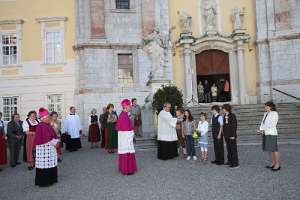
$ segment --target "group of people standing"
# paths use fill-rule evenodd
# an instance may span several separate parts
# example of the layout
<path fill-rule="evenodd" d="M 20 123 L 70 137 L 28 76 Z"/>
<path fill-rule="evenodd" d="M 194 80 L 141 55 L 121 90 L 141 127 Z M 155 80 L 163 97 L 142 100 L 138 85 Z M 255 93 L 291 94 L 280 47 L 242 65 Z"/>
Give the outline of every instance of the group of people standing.
<path fill-rule="evenodd" d="M 98 117 L 95 109 L 92 110 L 89 119 L 89 129 L 88 140 L 91 144 L 91 148 L 96 148 L 100 146 L 98 144 L 101 140 L 101 147 L 106 149 L 108 153 L 113 153 L 118 152 L 119 172 L 124 175 L 130 175 L 134 174 L 137 170 L 136 160 L 135 157 L 134 140 L 135 136 L 141 136 L 140 128 L 141 124 L 141 110 L 137 102 L 135 98 L 131 100 L 125 99 L 121 102 L 122 110 L 119 117 L 114 109 L 114 104 L 108 104 L 108 106 L 103 108 L 103 112 L 99 118 L 100 126 L 98 122 Z"/>
<path fill-rule="evenodd" d="M 221 114 L 221 108 L 217 105 L 211 106 L 212 117 L 209 124 L 206 113 L 201 112 L 199 118 L 199 122 L 197 126 L 193 116 L 189 109 L 185 110 L 182 108 L 176 109 L 176 117 L 173 117 L 171 113 L 171 103 L 165 103 L 163 109 L 158 116 L 158 148 L 157 155 L 158 159 L 165 160 L 171 159 L 176 157 L 179 155 L 182 157 L 186 156 L 186 160 L 197 160 L 195 147 L 195 143 L 198 143 L 200 148 L 200 159 L 203 163 L 208 161 L 208 137 L 209 127 L 211 124 L 211 128 L 215 158 L 211 163 L 218 165 L 227 165 L 232 168 L 236 168 L 239 167 L 238 151 L 237 146 L 237 119 L 234 113 L 232 113 L 232 107 L 228 104 L 224 104 L 222 107 L 223 114 Z M 277 141 L 277 135 L 278 135 L 276 126 L 278 121 L 278 115 L 274 102 L 267 102 L 265 105 L 265 113 L 259 129 L 257 132 L 262 135 L 263 150 L 266 151 L 271 152 L 272 164 L 265 167 L 267 168 L 276 171 L 280 170 L 280 164 Z M 224 140 L 226 144 L 227 156 L 227 162 L 225 162 L 224 155 Z M 194 137 L 194 134 L 199 134 L 200 139 Z"/>
<path fill-rule="evenodd" d="M 0 112 L 0 165 L 6 165 L 8 161 L 7 156 L 7 148 L 6 144 L 8 144 L 10 159 L 9 158 L 10 166 L 13 168 L 20 164 L 19 159 L 22 145 L 23 143 L 23 160 L 28 163 L 28 170 L 36 169 L 35 184 L 39 186 L 49 186 L 57 182 L 57 165 L 61 160 L 61 156 L 63 144 L 65 142 L 65 149 L 71 152 L 76 151 L 82 147 L 81 143 L 82 129 L 80 119 L 76 112 L 76 108 L 72 106 L 69 113 L 63 121 L 63 127 L 61 122 L 58 118 L 58 113 L 54 112 L 50 113 L 46 108 L 40 108 L 38 112 L 34 111 L 29 112 L 25 121 L 21 121 L 19 113 L 13 114 L 12 119 L 8 124 L 6 133 L 4 123 L 1 119 L 3 114 Z M 110 104 L 106 107 L 105 111 L 99 118 L 101 126 L 98 125 L 98 118 L 95 110 L 92 111 L 89 123 L 89 135 L 88 139 L 92 148 L 98 147 L 98 143 L 102 137 L 102 147 L 107 148 L 108 152 L 112 153 L 117 151 L 119 155 L 119 170 L 121 174 L 128 175 L 134 174 L 137 170 L 133 140 L 135 136 L 135 132 L 139 127 L 141 123 L 134 123 L 141 118 L 140 113 L 140 109 L 137 104 L 136 99 L 132 99 L 133 107 L 130 100 L 126 99 L 121 102 L 122 110 L 119 116 L 114 110 L 114 105 Z M 134 114 L 128 114 L 135 108 Z M 102 136 L 100 134 L 103 129 Z"/>
<path fill-rule="evenodd" d="M 218 84 L 214 82 L 211 84 L 209 84 L 208 80 L 205 80 L 203 84 L 202 81 L 199 81 L 197 88 L 198 94 L 198 99 L 199 103 L 203 103 L 220 102 L 225 102 L 230 101 L 230 84 L 228 80 L 224 80 L 226 81 L 223 83 L 221 81 L 217 81 L 221 83 L 219 84 Z"/>
<path fill-rule="evenodd" d="M 91 148 L 99 148 L 99 143 L 101 140 L 101 148 L 106 149 L 108 153 L 116 153 L 118 146 L 118 132 L 116 128 L 117 123 L 118 119 L 118 115 L 113 104 L 109 104 L 103 108 L 103 113 L 98 118 L 96 109 L 93 109 L 89 118 L 88 125 L 89 123 L 88 140 L 91 144 Z M 141 117 L 141 109 L 137 102 L 136 98 L 131 99 L 131 107 L 128 113 L 129 117 L 132 122 L 134 130 L 135 137 L 141 137 L 142 135 L 141 126 L 142 122 Z"/>
<path fill-rule="evenodd" d="M 70 107 L 70 113 L 64 121 L 64 130 L 62 130 L 62 123 L 58 118 L 58 113 L 54 111 L 50 113 L 46 108 L 40 108 L 38 113 L 33 110 L 28 113 L 26 120 L 21 121 L 19 113 L 12 114 L 12 120 L 7 125 L 7 130 L 5 133 L 4 123 L 1 119 L 2 117 L 2 113 L 0 113 L 0 165 L 6 165 L 8 161 L 7 156 L 7 148 L 6 144 L 8 145 L 9 153 L 9 165 L 13 168 L 20 164 L 19 159 L 21 150 L 23 145 L 23 161 L 26 162 L 30 171 L 36 168 L 36 173 L 35 184 L 39 186 L 48 186 L 57 182 L 57 163 L 61 161 L 61 157 L 63 144 L 61 139 L 65 134 L 68 139 L 66 141 L 66 150 L 75 151 L 81 147 L 80 135 L 81 133 L 81 127 L 79 117 L 76 113 L 75 107 Z"/>
<path fill-rule="evenodd" d="M 48 186 L 57 182 L 57 165 L 60 160 L 62 142 L 66 142 L 66 150 L 71 152 L 76 151 L 81 148 L 81 139 L 82 131 L 79 117 L 76 113 L 75 107 L 70 107 L 70 114 L 65 118 L 63 129 L 56 112 L 49 113 L 48 109 L 41 107 L 38 112 L 34 111 L 29 112 L 26 120 L 22 122 L 19 114 L 14 114 L 11 121 L 7 124 L 7 132 L 5 134 L 4 123 L 1 119 L 3 114 L 0 112 L 0 165 L 7 164 L 6 139 L 10 153 L 10 166 L 15 167 L 20 164 L 19 159 L 20 150 L 23 142 L 24 144 L 24 159 L 28 164 L 28 170 L 36 169 L 35 184 L 39 186 Z M 220 113 L 221 108 L 217 105 L 211 106 L 212 116 L 209 124 L 206 113 L 200 112 L 199 121 L 197 126 L 194 118 L 189 110 L 185 110 L 181 108 L 176 110 L 176 117 L 171 116 L 171 103 L 165 103 L 163 109 L 158 116 L 158 133 L 157 137 L 158 145 L 157 157 L 161 160 L 166 160 L 174 158 L 179 155 L 186 156 L 186 160 L 197 160 L 195 142 L 199 144 L 201 152 L 199 156 L 202 162 L 208 162 L 208 138 L 209 126 L 211 126 L 215 158 L 212 162 L 217 165 L 228 165 L 232 168 L 237 168 L 239 165 L 237 145 L 237 120 L 235 115 L 232 111 L 232 107 L 228 104 L 224 104 L 222 107 L 223 114 Z M 89 131 L 89 139 L 92 148 L 97 147 L 101 137 L 102 139 L 101 147 L 107 148 L 108 152 L 118 152 L 118 168 L 120 173 L 124 175 L 131 175 L 137 172 L 137 168 L 134 145 L 135 132 L 141 124 L 136 117 L 141 118 L 138 112 L 134 115 L 130 114 L 137 105 L 136 99 L 129 100 L 125 99 L 121 101 L 122 111 L 119 116 L 114 112 L 114 107 L 111 103 L 105 108 L 103 114 L 99 118 L 101 126 L 98 125 L 98 118 L 94 109 L 91 113 Z M 272 101 L 265 103 L 265 112 L 257 133 L 262 135 L 262 140 L 263 150 L 271 153 L 271 164 L 265 167 L 274 171 L 279 171 L 281 167 L 278 149 L 277 138 L 278 134 L 276 126 L 279 119 L 275 104 Z M 227 162 L 225 162 L 224 155 L 224 140 L 225 140 L 227 152 Z M 195 132 L 200 136 L 199 140 L 194 137 Z"/>

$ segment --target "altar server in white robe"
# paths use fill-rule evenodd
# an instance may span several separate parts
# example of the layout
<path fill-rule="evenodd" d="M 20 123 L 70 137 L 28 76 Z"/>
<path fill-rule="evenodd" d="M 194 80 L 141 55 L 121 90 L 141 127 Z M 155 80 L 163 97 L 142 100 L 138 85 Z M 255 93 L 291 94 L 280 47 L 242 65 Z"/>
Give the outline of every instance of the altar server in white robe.
<path fill-rule="evenodd" d="M 170 114 L 171 104 L 169 103 L 165 103 L 164 106 L 163 110 L 159 113 L 158 118 L 158 133 L 157 137 L 158 143 L 158 159 L 165 160 L 171 159 L 178 156 L 177 146 L 177 142 L 178 138 L 177 137 L 176 128 L 177 118 L 175 118 Z"/>
<path fill-rule="evenodd" d="M 65 119 L 63 124 L 65 133 L 69 135 L 70 135 L 70 139 L 67 143 L 66 145 L 66 149 L 71 152 L 76 151 L 81 148 L 81 140 L 80 138 L 82 134 L 82 131 L 80 119 L 78 115 L 76 114 L 76 110 L 74 106 L 70 107 L 70 113 Z"/>

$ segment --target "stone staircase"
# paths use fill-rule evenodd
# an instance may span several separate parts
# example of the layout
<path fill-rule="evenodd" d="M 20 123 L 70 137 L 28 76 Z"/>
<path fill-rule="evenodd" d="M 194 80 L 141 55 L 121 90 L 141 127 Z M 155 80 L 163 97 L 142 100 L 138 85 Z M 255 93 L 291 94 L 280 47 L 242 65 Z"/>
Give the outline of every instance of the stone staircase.
<path fill-rule="evenodd" d="M 264 110 L 264 105 L 260 104 L 256 104 L 254 105 L 237 105 L 233 106 L 233 113 L 235 113 L 237 117 L 238 123 L 238 132 L 237 130 L 238 138 L 238 143 L 242 144 L 249 143 L 256 143 L 261 142 L 261 137 L 255 133 L 257 129 L 258 129 L 263 116 Z M 294 140 L 300 141 L 300 104 L 292 103 L 282 103 L 276 105 L 279 116 L 279 121 L 277 126 L 279 134 L 279 142 L 286 142 Z M 207 112 L 209 120 L 211 117 L 210 107 L 206 106 L 190 108 L 192 113 L 197 120 L 200 112 Z"/>
<path fill-rule="evenodd" d="M 263 116 L 264 110 L 264 106 L 261 104 L 256 104 L 252 105 L 233 105 L 233 111 L 236 115 L 238 120 L 238 140 L 237 140 L 239 144 L 254 144 L 261 143 L 261 137 L 255 133 L 257 129 L 258 129 Z M 279 134 L 279 142 L 300 142 L 300 103 L 281 103 L 276 105 L 279 116 L 279 121 L 277 126 Z M 137 138 L 135 146 L 137 150 L 143 150 L 152 149 L 156 147 L 156 142 L 154 138 Z M 210 122 L 211 117 L 211 113 L 210 109 L 211 105 L 199 105 L 201 106 L 189 107 L 197 123 L 199 119 L 199 113 L 203 112 L 207 113 Z M 211 139 L 211 133 L 209 133 L 210 141 Z"/>

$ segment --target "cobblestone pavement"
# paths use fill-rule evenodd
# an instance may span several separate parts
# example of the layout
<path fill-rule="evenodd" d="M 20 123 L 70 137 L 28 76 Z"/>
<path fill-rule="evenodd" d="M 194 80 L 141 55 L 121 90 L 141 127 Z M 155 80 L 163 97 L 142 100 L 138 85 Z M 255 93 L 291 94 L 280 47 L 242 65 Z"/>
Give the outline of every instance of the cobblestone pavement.
<path fill-rule="evenodd" d="M 268 155 L 262 153 L 260 146 L 239 146 L 240 168 L 236 169 L 231 169 L 225 166 L 216 166 L 209 163 L 205 164 L 195 161 L 187 161 L 183 159 L 175 159 L 168 161 L 161 161 L 156 159 L 156 151 L 141 151 L 137 153 L 137 158 L 139 171 L 136 175 L 130 176 L 126 176 L 120 175 L 117 171 L 117 154 L 107 154 L 101 149 L 89 149 L 87 146 L 83 149 L 74 153 L 64 153 L 63 158 L 63 162 L 59 164 L 59 182 L 51 187 L 45 188 L 41 188 L 34 186 L 34 171 L 27 171 L 25 163 L 15 168 L 6 168 L 0 172 L 0 200 L 58 200 L 62 199 L 67 200 L 140 200 L 161 199 L 165 200 L 169 199 L 176 200 L 208 200 L 212 199 L 221 200 L 246 200 L 250 199 L 275 200 L 279 200 L 300 199 L 300 145 L 286 145 L 279 145 L 282 158 L 282 170 L 279 172 L 275 172 L 265 169 L 265 165 L 267 165 Z"/>

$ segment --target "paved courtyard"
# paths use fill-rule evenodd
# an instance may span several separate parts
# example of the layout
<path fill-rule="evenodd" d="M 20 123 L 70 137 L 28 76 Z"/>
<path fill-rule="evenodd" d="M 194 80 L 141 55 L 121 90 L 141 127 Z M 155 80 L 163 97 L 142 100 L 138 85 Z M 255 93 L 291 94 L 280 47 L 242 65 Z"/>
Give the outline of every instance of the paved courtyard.
<path fill-rule="evenodd" d="M 0 200 L 35 200 L 39 199 L 52 200 L 60 199 L 71 200 L 133 200 L 168 199 L 177 200 L 193 199 L 198 200 L 202 199 L 209 200 L 246 200 L 250 199 L 275 200 L 279 200 L 300 199 L 300 145 L 286 145 L 280 145 L 282 157 L 282 170 L 279 172 L 272 172 L 263 167 L 268 164 L 266 161 L 267 155 L 262 153 L 260 146 L 239 146 L 239 154 L 241 166 L 237 169 L 230 169 L 224 166 L 216 166 L 208 163 L 204 164 L 199 162 L 176 159 L 168 161 L 162 161 L 156 160 L 156 151 L 141 151 L 137 153 L 137 158 L 139 171 L 136 175 L 130 176 L 123 176 L 117 173 L 117 165 L 116 161 L 117 155 L 107 154 L 101 149 L 95 149 L 91 150 L 87 146 L 79 152 L 73 153 L 65 153 L 63 156 L 63 161 L 59 166 L 59 183 L 51 187 L 45 188 L 41 188 L 34 186 L 34 171 L 30 172 L 26 170 L 26 165 L 23 164 L 13 169 L 8 168 L 0 172 Z"/>

